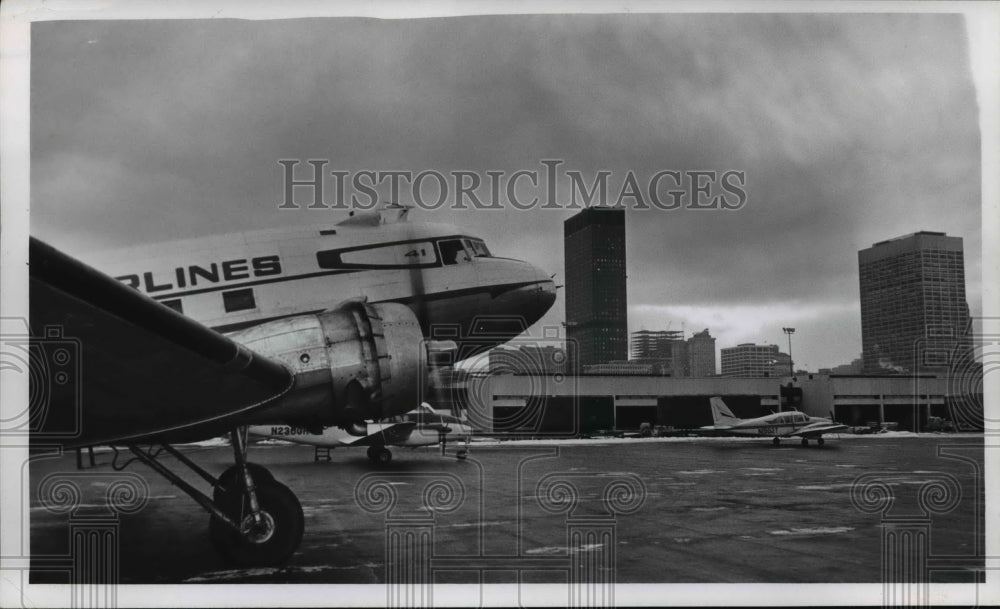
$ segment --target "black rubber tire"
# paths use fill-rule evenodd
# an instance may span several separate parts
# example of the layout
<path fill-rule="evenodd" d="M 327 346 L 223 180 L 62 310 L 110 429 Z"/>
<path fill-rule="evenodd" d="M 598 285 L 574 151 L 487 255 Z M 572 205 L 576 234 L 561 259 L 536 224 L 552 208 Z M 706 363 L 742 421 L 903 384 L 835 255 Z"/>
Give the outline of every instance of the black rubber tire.
<path fill-rule="evenodd" d="M 802 438 L 801 442 L 802 446 L 808 446 L 809 444 L 809 440 L 806 438 Z"/>
<path fill-rule="evenodd" d="M 380 465 L 384 465 L 390 463 L 392 459 L 392 454 L 390 450 L 383 447 L 378 450 L 376 454 L 376 460 Z"/>
<path fill-rule="evenodd" d="M 778 446 L 780 443 L 780 438 L 776 437 L 774 438 L 773 438 L 772 442 L 774 446 Z"/>
<path fill-rule="evenodd" d="M 239 488 L 243 489 L 243 482 L 239 478 L 238 467 L 235 464 L 226 470 L 219 476 L 217 485 L 213 488 L 213 501 L 218 502 L 222 493 Z M 255 486 L 258 486 L 275 481 L 273 474 L 266 467 L 253 463 L 247 463 L 247 467 L 254 481 Z"/>
<path fill-rule="evenodd" d="M 304 532 L 304 515 L 300 504 L 294 493 L 284 485 L 273 480 L 256 486 L 256 494 L 261 510 L 269 515 L 274 524 L 274 530 L 266 541 L 258 543 L 252 542 L 214 516 L 210 517 L 209 529 L 212 545 L 224 560 L 237 566 L 252 567 L 276 566 L 284 564 L 299 546 Z M 249 505 L 244 493 L 240 491 L 226 493 L 215 504 L 235 521 L 240 522 L 249 512 Z"/>
<path fill-rule="evenodd" d="M 369 459 L 373 462 L 378 462 L 377 451 L 378 450 L 376 446 L 369 446 L 366 452 Z"/>
<path fill-rule="evenodd" d="M 818 446 L 822 446 L 826 443 L 825 442 L 824 438 L 820 437 L 818 438 L 817 439 L 817 444 Z"/>

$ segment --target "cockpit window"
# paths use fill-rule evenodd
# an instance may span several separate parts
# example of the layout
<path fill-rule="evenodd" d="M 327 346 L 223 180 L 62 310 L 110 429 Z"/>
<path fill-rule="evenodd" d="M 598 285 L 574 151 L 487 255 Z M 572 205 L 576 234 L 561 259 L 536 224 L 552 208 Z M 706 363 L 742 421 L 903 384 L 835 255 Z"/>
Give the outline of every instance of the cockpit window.
<path fill-rule="evenodd" d="M 469 262 L 470 258 L 461 239 L 449 239 L 438 242 L 442 262 L 446 265 L 452 265 L 460 263 Z"/>
<path fill-rule="evenodd" d="M 472 252 L 475 257 L 491 257 L 491 254 L 483 241 L 478 239 L 466 239 L 466 247 Z"/>

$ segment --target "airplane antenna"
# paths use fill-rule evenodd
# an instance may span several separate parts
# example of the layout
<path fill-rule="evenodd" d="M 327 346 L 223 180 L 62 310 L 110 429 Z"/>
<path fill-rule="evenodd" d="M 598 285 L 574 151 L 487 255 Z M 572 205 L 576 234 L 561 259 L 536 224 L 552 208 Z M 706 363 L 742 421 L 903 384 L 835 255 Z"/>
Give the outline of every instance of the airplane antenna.
<path fill-rule="evenodd" d="M 384 205 L 384 209 L 388 210 L 393 209 L 398 210 L 396 221 L 399 222 L 404 222 L 408 221 L 408 213 L 414 207 L 411 205 L 407 205 L 396 202 L 389 202 Z"/>

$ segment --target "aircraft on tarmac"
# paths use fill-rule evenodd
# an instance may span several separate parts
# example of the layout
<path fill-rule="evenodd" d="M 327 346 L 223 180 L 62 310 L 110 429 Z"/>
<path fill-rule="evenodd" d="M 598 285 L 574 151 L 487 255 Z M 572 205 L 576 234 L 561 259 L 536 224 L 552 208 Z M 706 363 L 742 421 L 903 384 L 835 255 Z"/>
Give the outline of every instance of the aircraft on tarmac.
<path fill-rule="evenodd" d="M 836 423 L 829 419 L 818 417 L 812 417 L 798 411 L 779 412 L 752 419 L 741 419 L 735 416 L 720 397 L 711 397 L 710 402 L 714 425 L 701 427 L 700 430 L 720 435 L 731 435 L 765 437 L 773 437 L 773 445 L 779 445 L 782 437 L 801 437 L 801 445 L 809 445 L 809 439 L 815 439 L 818 445 L 822 446 L 825 442 L 822 435 L 826 433 L 836 433 L 848 430 L 848 426 Z"/>
<path fill-rule="evenodd" d="M 32 447 L 63 449 L 101 445 L 127 446 L 132 455 L 185 492 L 210 514 L 209 529 L 213 545 L 224 558 L 241 565 L 280 565 L 299 547 L 305 522 L 298 498 L 261 466 L 247 462 L 245 427 L 278 424 L 318 430 L 331 425 L 364 434 L 365 422 L 403 414 L 420 401 L 429 361 L 458 348 L 455 361 L 505 341 L 542 317 L 556 297 L 550 276 L 526 262 L 492 256 L 483 241 L 453 227 L 406 222 L 406 209 L 399 206 L 396 222 L 389 222 L 378 212 L 356 215 L 330 227 L 259 231 L 132 248 L 95 262 L 111 272 L 107 275 L 33 237 L 29 239 L 29 305 L 31 336 L 25 338 L 33 357 L 27 426 Z M 170 445 L 214 438 L 230 431 L 235 464 L 217 478 Z M 157 458 L 167 453 L 211 485 L 211 496 L 203 493 Z M 449 340 L 427 341 L 438 324 L 446 324 Z"/>
<path fill-rule="evenodd" d="M 312 430 L 284 425 L 256 425 L 249 428 L 249 435 L 281 440 L 323 448 L 332 448 L 359 446 L 368 446 L 367 455 L 372 462 L 383 464 L 391 461 L 392 453 L 387 446 L 395 446 L 412 448 L 442 444 L 442 453 L 447 442 L 465 442 L 465 448 L 460 449 L 455 456 L 461 459 L 465 458 L 469 441 L 473 432 L 471 426 L 452 415 L 437 411 L 424 402 L 420 407 L 403 415 L 396 415 L 367 425 L 366 435 L 357 437 L 337 427 L 329 427 L 316 434 Z"/>
<path fill-rule="evenodd" d="M 219 332 L 228 333 L 294 316 L 323 312 L 348 299 L 360 299 L 370 304 L 399 303 L 411 308 L 426 337 L 458 342 L 460 360 L 512 339 L 548 311 L 555 299 L 556 287 L 550 275 L 527 262 L 493 255 L 484 241 L 455 226 L 408 221 L 409 206 L 389 205 L 381 211 L 355 213 L 330 227 L 310 226 L 211 236 L 95 254 L 83 260 L 157 301 Z"/>

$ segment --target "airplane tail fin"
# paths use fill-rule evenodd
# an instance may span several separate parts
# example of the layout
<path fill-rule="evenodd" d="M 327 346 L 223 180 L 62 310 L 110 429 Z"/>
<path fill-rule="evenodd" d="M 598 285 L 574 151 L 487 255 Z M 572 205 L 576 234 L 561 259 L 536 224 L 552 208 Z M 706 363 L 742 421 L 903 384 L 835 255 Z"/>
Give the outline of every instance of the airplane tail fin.
<path fill-rule="evenodd" d="M 732 426 L 742 421 L 732 413 L 721 397 L 712 397 L 710 400 L 714 426 Z"/>

